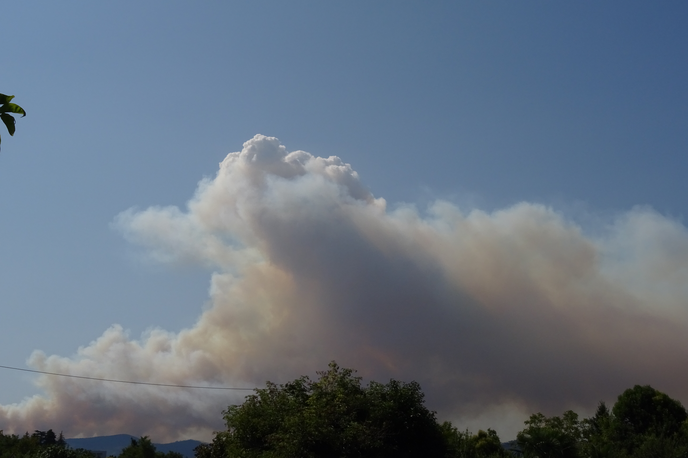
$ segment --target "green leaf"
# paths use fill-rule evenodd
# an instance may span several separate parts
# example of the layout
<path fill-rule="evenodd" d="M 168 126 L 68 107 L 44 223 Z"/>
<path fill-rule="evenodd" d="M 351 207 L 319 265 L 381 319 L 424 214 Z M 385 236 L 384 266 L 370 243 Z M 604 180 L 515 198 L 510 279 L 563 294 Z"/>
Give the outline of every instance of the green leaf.
<path fill-rule="evenodd" d="M 25 110 L 18 105 L 13 103 L 4 103 L 0 108 L 0 113 L 6 113 L 8 112 L 21 114 L 26 117 L 26 113 Z"/>
<path fill-rule="evenodd" d="M 0 113 L 0 118 L 6 126 L 8 131 L 11 136 L 13 136 L 15 131 L 15 121 L 14 117 L 6 113 Z"/>
<path fill-rule="evenodd" d="M 0 104 L 4 104 L 3 105 L 8 103 L 15 97 L 13 96 L 9 96 L 4 94 L 0 94 Z"/>

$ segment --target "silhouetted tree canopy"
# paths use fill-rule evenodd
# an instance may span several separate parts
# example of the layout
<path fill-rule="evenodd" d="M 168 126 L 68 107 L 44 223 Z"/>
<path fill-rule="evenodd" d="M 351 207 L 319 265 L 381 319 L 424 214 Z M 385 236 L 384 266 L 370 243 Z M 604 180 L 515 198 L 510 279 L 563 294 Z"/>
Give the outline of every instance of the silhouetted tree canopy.
<path fill-rule="evenodd" d="M 318 372 L 319 378 L 314 381 L 305 376 L 283 385 L 268 382 L 267 387 L 247 396 L 243 404 L 231 406 L 223 413 L 227 429 L 216 433 L 212 443 L 199 445 L 195 450 L 196 458 L 350 458 L 424 457 L 433 458 L 505 458 L 513 456 L 528 458 L 688 458 L 688 414 L 680 402 L 649 386 L 638 385 L 624 391 L 610 410 L 602 401 L 592 417 L 583 419 L 570 410 L 559 416 L 547 417 L 540 413 L 532 414 L 515 441 L 509 442 L 507 451 L 494 430 L 460 431 L 449 422 L 438 424 L 435 413 L 425 408 L 423 392 L 416 382 L 405 383 L 393 380 L 386 384 L 372 382 L 364 386 L 353 370 L 341 368 L 332 361 L 327 371 Z M 21 436 L 6 435 L 0 430 L 0 458 L 93 458 L 93 452 L 81 449 L 70 449 L 62 435 L 49 430 Z M 159 453 L 147 436 L 132 440 L 118 458 L 185 458 L 177 452 Z"/>
<path fill-rule="evenodd" d="M 540 413 L 532 415 L 525 423 L 527 427 L 517 435 L 517 440 L 526 456 L 570 458 L 579 457 L 578 450 L 582 435 L 582 428 L 576 413 L 572 411 L 567 411 L 560 417 L 546 417 Z"/>
<path fill-rule="evenodd" d="M 66 443 L 61 433 L 57 436 L 52 429 L 46 431 L 36 431 L 29 436 L 28 431 L 24 436 L 13 435 L 6 435 L 0 429 L 0 458 L 94 458 L 93 452 L 82 449 L 71 449 Z"/>
<path fill-rule="evenodd" d="M 680 435 L 688 417 L 685 409 L 680 402 L 657 390 L 648 385 L 643 386 L 638 385 L 624 391 L 618 398 L 612 409 L 611 433 L 613 440 L 620 444 L 630 453 L 641 446 L 648 436 L 666 439 L 675 438 Z"/>
<path fill-rule="evenodd" d="M 372 382 L 366 386 L 362 386 L 360 377 L 354 376 L 354 370 L 341 368 L 333 361 L 326 372 L 318 372 L 319 380 L 313 381 L 305 376 L 283 385 L 268 383 L 266 388 L 256 390 L 255 394 L 248 396 L 243 404 L 229 407 L 224 413 L 227 430 L 217 433 L 212 445 L 197 454 L 206 458 L 214 456 L 237 457 L 410 457 L 444 457 L 446 452 L 445 436 L 432 411 L 424 407 L 424 396 L 417 382 L 406 383 L 393 380 L 386 384 Z"/>
<path fill-rule="evenodd" d="M 180 453 L 172 451 L 165 453 L 156 450 L 155 446 L 147 436 L 143 436 L 138 439 L 131 439 L 130 445 L 124 448 L 118 456 L 120 458 L 185 458 Z"/>
<path fill-rule="evenodd" d="M 621 393 L 610 412 L 604 403 L 600 403 L 594 416 L 581 421 L 574 412 L 568 411 L 561 417 L 546 417 L 541 414 L 534 414 L 526 422 L 526 428 L 518 434 L 517 440 L 526 458 L 661 458 L 688 458 L 688 416 L 681 403 L 648 385 L 644 386 L 637 385 Z"/>

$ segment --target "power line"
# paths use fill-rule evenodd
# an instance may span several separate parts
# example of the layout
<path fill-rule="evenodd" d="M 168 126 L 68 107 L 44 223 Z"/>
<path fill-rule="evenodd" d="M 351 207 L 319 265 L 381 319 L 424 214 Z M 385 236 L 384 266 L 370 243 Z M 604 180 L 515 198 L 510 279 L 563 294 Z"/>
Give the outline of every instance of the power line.
<path fill-rule="evenodd" d="M 198 386 L 188 385 L 182 385 L 146 382 L 109 379 L 75 375 L 58 373 L 36 370 L 0 365 L 0 368 L 5 369 L 48 375 L 72 378 L 98 381 L 119 383 L 141 385 L 181 388 L 194 389 L 223 390 L 251 391 L 256 388 L 228 387 Z"/>

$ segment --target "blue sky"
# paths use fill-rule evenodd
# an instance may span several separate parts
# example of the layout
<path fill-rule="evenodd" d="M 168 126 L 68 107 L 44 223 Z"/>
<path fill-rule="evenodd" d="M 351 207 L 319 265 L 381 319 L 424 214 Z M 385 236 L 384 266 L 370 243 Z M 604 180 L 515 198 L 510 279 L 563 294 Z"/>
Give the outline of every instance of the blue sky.
<path fill-rule="evenodd" d="M 183 209 L 203 177 L 215 177 L 219 162 L 257 134 L 277 137 L 289 151 L 302 150 L 321 157 L 337 156 L 352 167 L 375 198 L 385 198 L 388 211 L 413 203 L 421 215 L 439 198 L 464 210 L 496 211 L 521 202 L 544 204 L 586 233 L 602 232 L 636 207 L 650 208 L 682 231 L 688 204 L 684 185 L 688 144 L 688 59 L 687 4 L 680 2 L 362 2 L 115 2 L 20 2 L 4 6 L 3 93 L 14 94 L 29 116 L 18 120 L 14 138 L 3 132 L 0 156 L 0 293 L 0 365 L 23 367 L 34 350 L 68 358 L 118 323 L 135 339 L 152 326 L 174 333 L 194 325 L 203 311 L 212 308 L 208 294 L 214 263 L 155 263 L 116 221 L 122 211 L 172 205 Z M 1 371 L 0 404 L 7 405 L 39 392 L 27 374 Z M 679 255 L 677 275 L 686 275 Z M 255 383 L 273 376 L 261 371 Z M 291 372 L 275 370 L 274 379 Z"/>

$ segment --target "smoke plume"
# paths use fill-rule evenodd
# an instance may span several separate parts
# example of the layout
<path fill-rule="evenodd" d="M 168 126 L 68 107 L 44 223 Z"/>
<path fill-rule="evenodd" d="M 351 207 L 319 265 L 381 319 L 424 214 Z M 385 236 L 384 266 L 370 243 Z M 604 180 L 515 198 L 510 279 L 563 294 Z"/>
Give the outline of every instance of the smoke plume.
<path fill-rule="evenodd" d="M 594 237 L 550 207 L 526 202 L 491 213 L 475 210 L 465 212 L 449 202 L 437 201 L 421 213 L 411 206 L 388 208 L 384 199 L 373 197 L 350 165 L 335 157 L 321 158 L 302 151 L 289 152 L 274 138 L 257 135 L 223 160 L 215 178 L 202 180 L 186 208 L 159 207 L 121 212 L 113 224 L 133 243 L 141 245 L 151 257 L 166 263 L 198 263 L 212 267 L 210 303 L 196 323 L 176 334 L 154 328 L 135 341 L 117 324 L 69 358 L 35 352 L 28 363 L 38 370 L 106 378 L 189 385 L 260 386 L 267 380 L 282 382 L 326 368 L 329 361 L 357 369 L 364 379 L 418 381 L 423 386 L 429 407 L 458 425 L 494 426 L 508 440 L 529 413 L 559 414 L 568 408 L 593 410 L 599 400 L 610 400 L 633 384 L 650 384 L 676 398 L 688 401 L 688 233 L 683 225 L 645 208 L 636 208 L 616 218 Z M 0 422 L 7 432 L 59 427 L 69 436 L 121 433 L 148 434 L 158 441 L 192 437 L 208 439 L 212 430 L 222 429 L 221 411 L 248 393 L 125 385 L 40 375 L 37 383 L 44 393 L 13 405 L 0 406 Z"/>

